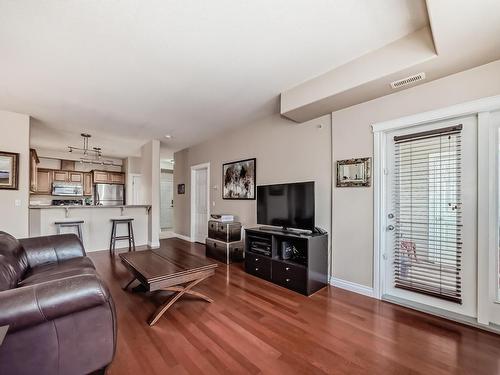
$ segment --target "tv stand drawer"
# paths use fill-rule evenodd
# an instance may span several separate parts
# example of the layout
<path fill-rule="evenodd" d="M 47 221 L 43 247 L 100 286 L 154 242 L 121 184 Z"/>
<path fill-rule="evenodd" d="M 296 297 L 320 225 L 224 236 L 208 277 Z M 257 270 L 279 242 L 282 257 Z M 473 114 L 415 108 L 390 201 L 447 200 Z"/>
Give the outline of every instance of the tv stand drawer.
<path fill-rule="evenodd" d="M 272 281 L 277 284 L 300 293 L 305 294 L 307 287 L 307 270 L 305 267 L 298 265 L 297 266 L 282 262 L 273 260 L 272 265 Z"/>
<path fill-rule="evenodd" d="M 245 258 L 245 271 L 256 276 L 263 278 L 267 280 L 271 280 L 271 259 L 267 257 L 247 252 Z"/>

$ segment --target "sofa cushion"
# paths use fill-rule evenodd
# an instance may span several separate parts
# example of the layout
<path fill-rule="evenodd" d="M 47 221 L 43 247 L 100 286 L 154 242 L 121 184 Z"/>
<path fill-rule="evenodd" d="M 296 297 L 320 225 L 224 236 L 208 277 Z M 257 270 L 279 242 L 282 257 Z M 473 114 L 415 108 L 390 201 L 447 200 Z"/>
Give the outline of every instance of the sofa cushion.
<path fill-rule="evenodd" d="M 18 282 L 22 279 L 28 268 L 28 263 L 26 255 L 19 241 L 8 233 L 0 231 L 0 291 L 8 290 L 17 286 Z"/>
<path fill-rule="evenodd" d="M 26 274 L 23 280 L 20 281 L 18 285 L 21 286 L 33 285 L 38 283 L 60 279 L 80 275 L 96 275 L 95 268 L 91 260 L 87 257 L 79 257 L 57 263 L 53 263 L 39 266 L 30 269 Z"/>

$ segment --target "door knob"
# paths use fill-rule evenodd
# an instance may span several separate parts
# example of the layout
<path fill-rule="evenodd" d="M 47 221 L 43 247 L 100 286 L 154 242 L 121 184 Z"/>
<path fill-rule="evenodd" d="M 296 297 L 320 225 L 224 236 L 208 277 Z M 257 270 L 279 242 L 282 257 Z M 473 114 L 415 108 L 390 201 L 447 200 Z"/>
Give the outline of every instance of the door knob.
<path fill-rule="evenodd" d="M 392 231 L 395 229 L 394 225 L 389 225 L 387 228 L 387 230 Z"/>

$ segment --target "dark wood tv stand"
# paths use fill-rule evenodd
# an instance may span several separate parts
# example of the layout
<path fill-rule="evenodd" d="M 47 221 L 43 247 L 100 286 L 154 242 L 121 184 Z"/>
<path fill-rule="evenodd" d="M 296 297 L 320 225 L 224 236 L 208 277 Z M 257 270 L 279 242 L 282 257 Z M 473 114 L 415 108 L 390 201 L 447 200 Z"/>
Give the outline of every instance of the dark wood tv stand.
<path fill-rule="evenodd" d="M 303 234 L 262 227 L 245 229 L 245 268 L 246 272 L 308 296 L 327 285 L 328 271 L 328 234 Z M 283 259 L 282 249 L 284 245 L 293 250 L 291 259 Z"/>

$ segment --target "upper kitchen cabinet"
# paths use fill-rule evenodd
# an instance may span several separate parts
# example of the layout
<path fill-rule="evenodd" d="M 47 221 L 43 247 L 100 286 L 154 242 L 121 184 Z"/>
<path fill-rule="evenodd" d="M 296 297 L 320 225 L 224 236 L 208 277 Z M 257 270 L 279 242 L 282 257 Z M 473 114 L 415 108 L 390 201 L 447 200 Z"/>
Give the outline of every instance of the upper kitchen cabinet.
<path fill-rule="evenodd" d="M 113 184 L 125 184 L 125 174 L 121 172 L 115 172 L 99 171 L 95 170 L 91 173 L 93 173 L 93 180 L 94 184 L 100 183 Z"/>
<path fill-rule="evenodd" d="M 56 182 L 65 182 L 78 183 L 83 184 L 83 172 L 78 172 L 62 170 L 54 170 L 53 173 L 53 181 Z"/>
<path fill-rule="evenodd" d="M 98 171 L 95 170 L 91 173 L 93 173 L 93 182 L 96 183 L 109 183 L 108 172 L 104 171 Z"/>
<path fill-rule="evenodd" d="M 72 171 L 68 172 L 68 182 L 81 183 L 83 184 L 83 173 L 81 172 L 70 172 Z"/>
<path fill-rule="evenodd" d="M 84 173 L 83 176 L 84 181 L 83 185 L 84 195 L 89 196 L 87 195 L 92 195 L 92 174 L 90 173 Z"/>
<path fill-rule="evenodd" d="M 109 176 L 110 182 L 114 184 L 125 184 L 125 177 L 123 173 L 111 172 L 110 171 Z"/>
<path fill-rule="evenodd" d="M 75 161 L 69 160 L 61 160 L 61 169 L 63 170 L 70 171 L 74 171 L 75 169 Z"/>
<path fill-rule="evenodd" d="M 70 172 L 57 170 L 53 172 L 53 181 L 56 182 L 68 182 L 69 178 L 69 173 Z"/>
<path fill-rule="evenodd" d="M 53 175 L 53 171 L 52 170 L 44 169 L 38 169 L 36 173 L 36 184 L 34 192 L 38 194 L 51 194 L 52 190 Z"/>

